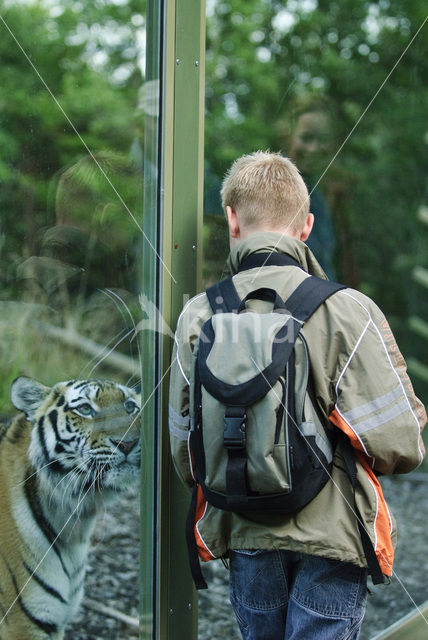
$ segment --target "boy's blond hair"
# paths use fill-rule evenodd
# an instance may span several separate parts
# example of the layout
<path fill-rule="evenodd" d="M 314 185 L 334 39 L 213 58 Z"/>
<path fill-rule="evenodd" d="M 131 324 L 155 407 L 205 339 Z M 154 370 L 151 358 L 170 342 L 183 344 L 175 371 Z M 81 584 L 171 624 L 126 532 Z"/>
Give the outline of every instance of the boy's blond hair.
<path fill-rule="evenodd" d="M 307 188 L 297 168 L 292 161 L 278 153 L 258 151 L 239 158 L 235 161 L 227 173 L 224 179 L 221 192 L 223 207 L 230 206 L 233 210 L 238 211 L 244 224 L 249 228 L 259 228 L 265 226 L 274 229 L 288 227 L 294 232 L 300 231 L 305 224 L 309 210 L 309 196 Z"/>

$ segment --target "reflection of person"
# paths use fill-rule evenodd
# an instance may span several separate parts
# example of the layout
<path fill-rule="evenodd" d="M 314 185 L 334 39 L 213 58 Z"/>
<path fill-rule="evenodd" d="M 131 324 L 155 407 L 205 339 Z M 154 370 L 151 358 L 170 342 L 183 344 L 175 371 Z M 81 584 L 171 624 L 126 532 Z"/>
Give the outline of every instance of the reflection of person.
<path fill-rule="evenodd" d="M 315 217 L 314 227 L 307 244 L 310 248 L 330 279 L 342 278 L 352 286 L 358 286 L 358 279 L 353 258 L 348 224 L 346 220 L 346 198 L 343 193 L 344 189 L 343 180 L 329 174 L 320 181 L 335 152 L 334 117 L 331 104 L 321 96 L 316 97 L 305 96 L 296 105 L 294 113 L 295 125 L 289 142 L 289 155 L 299 168 L 310 192 L 310 208 Z"/>
<path fill-rule="evenodd" d="M 40 237 L 39 254 L 23 262 L 18 269 L 18 277 L 23 281 L 27 279 L 37 284 L 41 295 L 45 294 L 50 305 L 58 289 L 65 287 L 73 296 L 77 294 L 86 298 L 98 288 L 108 286 L 129 286 L 130 272 L 133 266 L 132 242 L 136 235 L 135 225 L 102 172 L 112 179 L 122 198 L 126 201 L 135 199 L 135 170 L 124 157 L 105 151 L 93 157 L 85 156 L 62 171 L 54 185 L 53 199 L 55 212 L 55 225 L 43 231 Z"/>
<path fill-rule="evenodd" d="M 328 164 L 332 140 L 331 119 L 325 110 L 318 104 L 309 104 L 299 113 L 295 129 L 291 141 L 289 152 L 290 156 L 302 172 L 311 195 L 310 207 L 315 217 L 314 229 L 308 241 L 308 245 L 320 263 L 330 279 L 336 279 L 336 273 L 334 262 L 336 247 L 336 239 L 333 227 L 331 211 L 323 195 L 316 182 Z"/>
<path fill-rule="evenodd" d="M 243 636 L 255 640 L 305 639 L 358 637 L 365 609 L 367 568 L 352 502 L 352 489 L 340 451 L 336 448 L 331 478 L 319 494 L 297 514 L 244 515 L 226 512 L 204 503 L 198 505 L 197 539 L 202 560 L 229 557 L 231 599 Z M 346 289 L 333 295 L 301 331 L 309 349 L 312 368 L 313 389 L 321 414 L 333 431 L 341 430 L 348 436 L 354 449 L 358 468 L 356 499 L 366 529 L 374 545 L 383 575 L 391 576 L 396 535 L 376 474 L 405 473 L 416 467 L 424 456 L 420 432 L 426 421 L 425 410 L 414 394 L 401 356 L 384 316 L 372 301 L 359 292 Z M 251 290 L 261 287 L 274 288 L 285 301 L 308 274 L 326 277 L 305 242 L 311 233 L 313 217 L 309 210 L 307 189 L 293 163 L 278 154 L 259 152 L 237 159 L 224 180 L 222 194 L 228 221 L 231 252 L 228 262 L 238 294 L 242 298 Z M 187 304 L 178 321 L 171 373 L 170 394 L 170 431 L 172 455 L 178 475 L 189 487 L 194 485 L 188 444 L 189 426 L 189 384 L 192 355 L 201 326 L 212 314 L 206 295 L 202 293 Z M 274 251 L 291 255 L 301 266 L 269 266 L 238 272 L 242 259 L 261 251 Z"/>
<path fill-rule="evenodd" d="M 51 199 L 55 215 L 55 225 L 40 231 L 38 253 L 20 262 L 17 268 L 17 285 L 26 302 L 34 302 L 56 311 L 56 321 L 68 327 L 72 326 L 81 334 L 103 344 L 116 340 L 122 350 L 133 353 L 135 349 L 129 340 L 121 339 L 135 325 L 133 316 L 138 310 L 137 291 L 136 248 L 137 228 L 124 203 L 135 205 L 137 183 L 135 166 L 123 156 L 109 151 L 102 151 L 93 156 L 84 156 L 60 172 L 52 184 Z M 110 179 L 118 194 L 107 180 Z"/>
<path fill-rule="evenodd" d="M 325 161 L 330 144 L 330 122 L 328 117 L 324 112 L 305 112 L 299 117 L 290 148 L 290 155 L 300 168 L 304 175 L 311 194 L 311 211 L 315 212 L 315 225 L 313 233 L 308 241 L 308 245 L 314 253 L 331 279 L 335 279 L 335 270 L 333 264 L 336 244 L 330 210 L 324 197 L 313 181 L 315 176 L 319 175 L 321 157 Z"/>

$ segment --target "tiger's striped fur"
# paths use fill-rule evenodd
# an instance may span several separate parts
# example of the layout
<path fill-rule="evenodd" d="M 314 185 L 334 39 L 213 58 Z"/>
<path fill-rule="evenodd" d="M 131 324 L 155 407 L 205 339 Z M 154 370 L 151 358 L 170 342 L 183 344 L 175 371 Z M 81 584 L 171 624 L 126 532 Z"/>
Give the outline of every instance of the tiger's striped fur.
<path fill-rule="evenodd" d="M 59 383 L 49 388 L 29 378 L 21 377 L 12 384 L 11 395 L 13 405 L 23 413 L 15 418 L 8 428 L 3 428 L 0 435 L 0 640 L 62 640 L 65 627 L 75 614 L 81 601 L 88 549 L 97 511 L 120 490 L 139 479 L 140 451 L 139 426 L 140 398 L 132 389 L 116 383 L 98 380 L 73 380 Z"/>

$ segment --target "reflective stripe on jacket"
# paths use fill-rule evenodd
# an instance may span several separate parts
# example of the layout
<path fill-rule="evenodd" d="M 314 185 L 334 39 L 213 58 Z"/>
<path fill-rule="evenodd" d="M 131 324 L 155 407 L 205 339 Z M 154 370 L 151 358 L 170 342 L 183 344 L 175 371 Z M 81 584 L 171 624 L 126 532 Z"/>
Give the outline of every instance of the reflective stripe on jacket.
<path fill-rule="evenodd" d="M 357 485 L 356 502 L 376 550 L 381 568 L 385 575 L 391 575 L 396 537 L 395 523 L 387 507 L 378 478 L 379 474 L 406 473 L 420 465 L 425 453 L 420 433 L 426 422 L 425 409 L 415 395 L 402 357 L 385 318 L 373 301 L 357 291 L 345 288 L 327 300 L 301 330 L 308 344 L 315 392 L 319 406 L 326 419 L 349 436 L 357 458 Z M 336 449 L 331 478 L 318 495 L 301 511 L 292 515 L 276 514 L 243 516 L 222 511 L 206 504 L 201 493 L 199 497 L 195 531 L 201 558 L 205 560 L 225 555 L 229 549 L 287 549 L 367 566 L 353 509 L 354 501 L 352 489 L 340 451 Z M 238 244 L 230 253 L 228 264 L 241 299 L 251 290 L 261 287 L 274 287 L 285 301 L 308 274 L 326 277 L 305 243 L 270 232 L 251 236 Z M 192 350 L 203 324 L 212 313 L 204 292 L 190 300 L 183 310 L 177 325 L 171 371 L 169 424 L 172 456 L 179 476 L 190 487 L 194 485 L 188 441 L 189 425 L 189 390 Z M 237 273 L 240 262 L 251 253 L 272 250 L 290 254 L 302 266 L 267 266 Z"/>

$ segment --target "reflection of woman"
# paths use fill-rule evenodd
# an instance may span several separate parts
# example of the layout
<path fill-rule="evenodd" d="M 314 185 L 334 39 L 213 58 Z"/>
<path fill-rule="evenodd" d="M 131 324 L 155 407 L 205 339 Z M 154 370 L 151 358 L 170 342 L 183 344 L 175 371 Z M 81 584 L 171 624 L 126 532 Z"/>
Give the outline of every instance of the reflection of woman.
<path fill-rule="evenodd" d="M 307 243 L 330 279 L 336 279 L 334 264 L 334 258 L 336 246 L 336 241 L 333 228 L 331 212 L 323 195 L 316 185 L 317 176 L 321 175 L 323 162 L 326 163 L 331 141 L 331 124 L 328 116 L 325 112 L 313 110 L 303 113 L 299 116 L 291 143 L 290 150 L 290 156 L 299 168 L 307 184 L 310 195 L 310 208 L 315 218 L 313 231 Z"/>
<path fill-rule="evenodd" d="M 80 334 L 102 344 L 115 340 L 120 348 L 133 352 L 128 339 L 126 345 L 122 339 L 135 325 L 134 317 L 138 312 L 136 262 L 136 248 L 137 228 L 124 204 L 135 206 L 137 184 L 135 167 L 123 156 L 104 150 L 94 157 L 85 156 L 60 172 L 52 186 L 52 200 L 55 206 L 55 225 L 41 231 L 37 254 L 19 263 L 16 274 L 20 297 L 24 294 L 26 302 L 36 302 L 56 312 L 57 323 L 73 328 Z M 120 196 L 115 194 L 109 179 Z"/>
<path fill-rule="evenodd" d="M 18 269 L 18 278 L 38 285 L 39 292 L 47 295 L 49 304 L 53 303 L 59 289 L 68 291 L 69 295 L 86 298 L 98 289 L 105 287 L 123 287 L 130 289 L 130 269 L 133 264 L 132 246 L 136 233 L 135 225 L 112 189 L 102 171 L 110 176 L 124 201 L 135 200 L 135 171 L 123 157 L 107 152 L 101 152 L 94 158 L 86 156 L 62 171 L 54 185 L 55 219 L 56 224 L 43 232 L 40 238 L 38 254 L 23 262 Z"/>
<path fill-rule="evenodd" d="M 315 219 L 313 231 L 307 243 L 330 279 L 342 279 L 354 287 L 358 287 L 358 279 L 352 254 L 349 232 L 344 209 L 345 201 L 345 187 L 342 179 L 325 181 L 322 177 L 335 153 L 333 119 L 329 102 L 321 97 L 306 96 L 295 110 L 296 123 L 290 141 L 288 153 L 302 173 L 310 194 L 310 207 Z"/>

